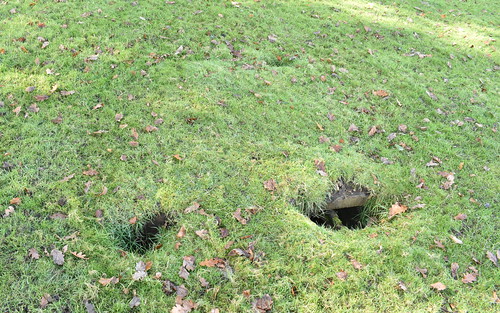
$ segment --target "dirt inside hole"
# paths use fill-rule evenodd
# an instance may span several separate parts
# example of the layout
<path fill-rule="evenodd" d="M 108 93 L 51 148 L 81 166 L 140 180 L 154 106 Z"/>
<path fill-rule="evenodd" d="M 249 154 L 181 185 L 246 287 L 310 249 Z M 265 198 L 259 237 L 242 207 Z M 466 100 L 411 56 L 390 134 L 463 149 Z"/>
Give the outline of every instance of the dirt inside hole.
<path fill-rule="evenodd" d="M 360 206 L 356 206 L 358 207 L 353 207 L 336 210 L 328 211 L 323 211 L 322 213 L 309 216 L 310 220 L 320 226 L 335 229 L 341 229 L 342 227 L 346 227 L 350 229 L 361 229 L 367 226 L 369 220 L 364 218 L 364 207 Z"/>
<path fill-rule="evenodd" d="M 175 224 L 175 219 L 167 214 L 163 213 L 158 213 L 146 218 L 144 221 L 140 221 L 135 224 L 118 227 L 114 233 L 114 236 L 118 242 L 118 245 L 125 251 L 143 254 L 157 247 L 159 242 L 161 229 L 170 227 Z"/>

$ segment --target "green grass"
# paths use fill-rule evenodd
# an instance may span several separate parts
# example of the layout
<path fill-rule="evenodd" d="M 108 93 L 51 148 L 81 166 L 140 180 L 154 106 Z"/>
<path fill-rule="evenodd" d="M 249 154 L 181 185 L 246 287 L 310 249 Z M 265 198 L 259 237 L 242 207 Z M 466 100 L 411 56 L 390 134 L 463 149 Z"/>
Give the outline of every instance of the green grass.
<path fill-rule="evenodd" d="M 273 312 L 491 312 L 498 309 L 491 299 L 498 289 L 499 271 L 485 254 L 500 249 L 498 205 L 498 81 L 498 5 L 493 1 L 373 1 L 242 1 L 238 7 L 229 1 L 136 1 L 38 1 L 0 2 L 0 198 L 3 213 L 12 198 L 21 198 L 13 213 L 0 219 L 0 283 L 2 312 L 64 311 L 85 312 L 84 301 L 89 300 L 99 312 L 128 312 L 134 289 L 141 300 L 137 312 L 166 312 L 174 306 L 176 296 L 163 294 L 161 281 L 165 279 L 187 286 L 188 298 L 200 304 L 197 311 L 250 312 L 252 301 L 268 293 L 274 299 Z M 368 187 L 375 195 L 368 209 L 378 222 L 366 229 L 333 231 L 313 224 L 306 216 L 319 208 L 326 195 L 340 178 Z M 137 215 L 140 223 L 159 210 L 177 217 L 177 224 L 160 233 L 161 249 L 121 256 L 124 236 L 133 231 L 128 220 Z M 255 251 L 265 253 L 261 263 L 232 255 L 223 247 L 232 239 L 234 248 L 246 249 L 255 240 Z M 218 216 L 230 235 L 222 239 L 213 216 L 182 212 L 195 201 L 210 215 Z M 252 206 L 263 208 L 245 226 L 236 221 L 232 212 Z M 186 281 L 178 276 L 183 256 L 194 255 L 197 266 Z M 405 205 L 427 204 L 389 220 L 388 208 L 397 201 Z M 148 277 L 141 281 L 131 280 L 137 261 L 153 261 Z M 64 266 L 55 265 L 45 252 L 68 245 Z M 216 257 L 227 259 L 232 270 L 201 267 L 199 262 Z M 480 272 L 476 282 L 466 285 L 460 280 L 471 265 Z M 439 188 L 445 180 L 438 171 L 455 172 L 455 182 L 449 190 Z M 59 299 L 41 310 L 39 301 L 45 293 Z M 328 177 L 317 174 L 314 160 L 324 160 Z M 101 286 L 100 277 L 121 277 L 117 285 Z M 264 189 L 263 182 L 272 178 L 278 183 L 274 193 Z M 439 293 L 429 286 L 439 280 L 448 287 Z M 451 277 L 450 264 L 459 263 L 458 280 Z M 41 256 L 37 261 L 28 257 L 29 248 L 36 248 Z M 437 168 L 425 166 L 434 156 L 443 161 Z M 68 251 L 84 252 L 89 260 L 75 259 Z M 350 256 L 365 265 L 360 271 L 352 268 Z M 206 228 L 210 237 L 203 241 L 194 232 Z M 242 55 L 235 59 L 225 41 L 230 42 Z M 175 238 L 182 224 L 188 230 L 184 239 Z M 336 278 L 341 269 L 349 273 L 346 282 Z M 95 176 L 82 175 L 89 166 L 99 173 Z M 50 219 L 56 211 L 67 215 L 66 219 Z M 386 131 L 369 137 L 371 126 Z M 461 212 L 469 216 L 463 222 L 452 218 Z M 339 154 L 328 148 L 336 143 L 343 147 Z M 384 98 L 372 94 L 379 89 L 390 94 Z M 211 284 L 207 289 L 200 286 L 200 276 Z M 351 123 L 361 129 L 359 133 L 348 132 Z M 462 239 L 463 245 L 453 243 L 450 234 Z M 395 288 L 401 280 L 407 287 L 406 292 Z M 49 95 L 46 101 L 36 101 L 35 95 Z M 407 124 L 408 132 L 397 131 L 399 124 Z M 414 268 L 427 268 L 426 279 Z M 435 248 L 435 240 L 442 241 L 446 249 Z M 76 239 L 59 239 L 79 231 Z M 157 126 L 158 131 L 146 132 L 147 125 Z M 423 179 L 428 189 L 415 188 Z M 319 136 L 329 137 L 330 142 L 320 143 Z M 95 218 L 95 210 L 103 211 L 103 218 Z M 162 279 L 153 279 L 155 272 L 162 272 Z M 76 91 L 65 97 L 59 91 Z M 74 179 L 60 181 L 74 172 Z M 398 133 L 390 143 L 386 136 Z M 60 115 L 60 124 L 50 122 Z M 252 292 L 248 300 L 242 291 Z M 395 163 L 386 165 L 381 157 Z M 118 123 L 115 114 L 124 114 Z M 85 193 L 86 182 L 93 182 Z"/>

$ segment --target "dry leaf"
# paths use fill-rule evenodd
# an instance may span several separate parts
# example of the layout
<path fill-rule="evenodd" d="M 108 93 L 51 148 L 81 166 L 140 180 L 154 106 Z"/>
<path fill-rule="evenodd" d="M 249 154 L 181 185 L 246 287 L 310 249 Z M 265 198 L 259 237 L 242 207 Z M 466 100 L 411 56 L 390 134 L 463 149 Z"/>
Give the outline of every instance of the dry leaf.
<path fill-rule="evenodd" d="M 138 219 L 137 216 L 135 216 L 131 218 L 130 217 L 129 222 L 131 224 L 135 224 L 136 223 Z"/>
<path fill-rule="evenodd" d="M 183 238 L 185 236 L 186 232 L 186 230 L 184 226 L 181 226 L 180 230 L 179 231 L 176 236 L 178 238 Z"/>
<path fill-rule="evenodd" d="M 207 230 L 203 229 L 201 230 L 195 231 L 196 235 L 200 237 L 200 238 L 204 240 L 209 239 L 209 235 Z"/>
<path fill-rule="evenodd" d="M 123 119 L 124 115 L 120 113 L 116 113 L 118 114 L 115 114 L 115 121 L 119 122 Z"/>
<path fill-rule="evenodd" d="M 347 272 L 346 272 L 342 270 L 338 272 L 337 271 L 336 275 L 340 280 L 344 281 L 346 280 L 348 276 Z"/>
<path fill-rule="evenodd" d="M 69 174 L 71 175 L 65 177 L 61 180 L 59 181 L 62 182 L 66 182 L 73 178 L 75 175 L 73 172 L 72 174 Z"/>
<path fill-rule="evenodd" d="M 440 282 L 436 282 L 436 283 L 429 285 L 433 288 L 439 291 L 445 290 L 447 287 L 443 284 Z"/>
<path fill-rule="evenodd" d="M 494 255 L 492 252 L 488 251 L 487 251 L 486 255 L 489 260 L 497 267 L 498 267 L 498 255 L 500 255 L 500 250 L 497 250 L 497 255 Z"/>
<path fill-rule="evenodd" d="M 129 304 L 130 308 L 133 308 L 139 306 L 141 302 L 140 303 L 140 298 L 136 296 L 133 296 L 133 297 Z"/>
<path fill-rule="evenodd" d="M 453 239 L 451 240 L 458 244 L 463 244 L 463 242 L 455 236 L 454 235 L 450 235 L 450 239 Z"/>
<path fill-rule="evenodd" d="M 54 249 L 53 249 L 50 254 L 53 258 L 53 262 L 57 265 L 58 265 L 62 266 L 64 263 L 64 255 L 60 250 Z"/>
<path fill-rule="evenodd" d="M 38 260 L 40 257 L 39 253 L 38 253 L 37 249 L 33 248 L 30 248 L 28 251 L 28 256 L 32 259 Z"/>
<path fill-rule="evenodd" d="M 248 221 L 248 220 L 243 218 L 241 215 L 241 208 L 237 208 L 237 210 L 233 213 L 233 217 L 238 220 L 241 224 L 246 225 Z"/>
<path fill-rule="evenodd" d="M 114 277 L 108 278 L 100 278 L 98 282 L 102 285 L 105 286 L 109 285 L 110 284 L 117 284 L 119 282 L 119 278 L 112 276 Z"/>
<path fill-rule="evenodd" d="M 276 190 L 277 184 L 275 180 L 271 178 L 263 183 L 265 189 L 272 191 Z"/>
<path fill-rule="evenodd" d="M 354 124 L 351 124 L 348 129 L 349 132 L 359 132 L 359 128 Z"/>
<path fill-rule="evenodd" d="M 458 278 L 458 274 L 459 264 L 454 262 L 454 263 L 451 264 L 451 274 L 454 279 L 457 279 Z"/>
<path fill-rule="evenodd" d="M 260 313 L 266 313 L 272 311 L 273 301 L 270 295 L 268 294 L 267 294 L 262 297 L 254 300 L 252 303 L 252 307 L 255 312 Z"/>
<path fill-rule="evenodd" d="M 477 274 L 475 273 L 466 273 L 462 279 L 462 282 L 466 284 L 468 284 L 477 281 Z"/>
<path fill-rule="evenodd" d="M 388 92 L 383 90 L 375 90 L 374 89 L 373 94 L 380 97 L 385 97 L 389 96 Z"/>
<path fill-rule="evenodd" d="M 426 278 L 427 277 L 427 273 L 429 271 L 425 268 L 422 268 L 416 267 L 415 269 L 424 277 L 422 278 Z"/>
<path fill-rule="evenodd" d="M 405 205 L 402 205 L 398 202 L 397 202 L 390 207 L 392 208 L 389 208 L 389 219 L 392 219 L 395 215 L 400 214 L 406 211 L 409 208 Z"/>
<path fill-rule="evenodd" d="M 142 262 L 144 261 L 138 261 L 140 262 L 136 263 L 135 270 L 136 270 L 134 274 L 132 275 L 132 279 L 135 281 L 141 280 L 147 276 L 146 269 L 146 263 Z"/>
<path fill-rule="evenodd" d="M 19 205 L 21 203 L 21 199 L 18 197 L 11 199 L 10 202 L 11 205 Z"/>
<path fill-rule="evenodd" d="M 81 252 L 76 252 L 70 251 L 70 253 L 76 257 L 84 260 L 88 260 L 90 258 L 85 257 L 87 256 Z"/>
<path fill-rule="evenodd" d="M 45 307 L 46 309 L 47 305 L 53 301 L 53 298 L 49 295 L 51 294 L 44 294 L 41 299 L 40 304 L 40 308 L 44 309 Z"/>
<path fill-rule="evenodd" d="M 92 176 L 98 175 L 99 173 L 95 170 L 90 167 L 90 165 L 87 165 L 88 169 L 88 170 L 82 172 L 83 175 Z"/>
<path fill-rule="evenodd" d="M 361 263 L 356 260 L 356 259 L 353 258 L 350 260 L 353 267 L 357 270 L 361 270 L 363 267 Z"/>
<path fill-rule="evenodd" d="M 194 202 L 191 206 L 187 207 L 184 211 L 185 214 L 190 213 L 197 210 L 200 206 L 200 204 L 196 202 Z"/>
<path fill-rule="evenodd" d="M 459 214 L 453 218 L 456 220 L 463 220 L 467 219 L 467 215 L 462 213 Z"/>

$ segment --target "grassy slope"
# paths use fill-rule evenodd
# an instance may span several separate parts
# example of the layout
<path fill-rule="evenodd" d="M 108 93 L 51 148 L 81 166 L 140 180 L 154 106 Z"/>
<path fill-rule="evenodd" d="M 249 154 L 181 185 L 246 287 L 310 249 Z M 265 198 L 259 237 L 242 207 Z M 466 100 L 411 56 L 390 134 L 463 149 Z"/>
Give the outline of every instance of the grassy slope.
<path fill-rule="evenodd" d="M 160 271 L 165 278 L 182 283 L 177 275 L 184 255 L 195 255 L 197 262 L 214 257 L 227 257 L 235 273 L 225 276 L 216 269 L 198 266 L 184 283 L 203 313 L 218 306 L 223 312 L 248 312 L 251 300 L 268 292 L 273 297 L 275 312 L 374 311 L 435 311 L 452 306 L 458 311 L 492 311 L 491 297 L 499 277 L 498 270 L 484 257 L 487 250 L 499 249 L 497 201 L 498 153 L 496 132 L 498 113 L 498 56 L 493 39 L 498 35 L 491 1 L 424 4 L 417 0 L 395 5 L 391 1 L 365 2 L 244 1 L 238 9 L 229 2 L 179 1 L 172 6 L 159 1 L 139 1 L 136 7 L 127 2 L 39 1 L 32 7 L 26 1 L 1 4 L 0 77 L 1 112 L 0 161 L 14 165 L 11 171 L 0 170 L 0 200 L 6 209 L 11 198 L 20 197 L 22 202 L 10 216 L 0 219 L 1 263 L 4 267 L 0 274 L 0 308 L 12 312 L 24 307 L 35 311 L 44 292 L 60 298 L 48 307 L 58 312 L 65 306 L 76 312 L 84 311 L 83 300 L 90 299 L 99 311 L 128 311 L 131 294 L 123 294 L 123 288 L 135 289 L 142 302 L 138 312 L 163 312 L 173 307 L 175 297 L 163 295 L 160 281 L 151 278 L 133 283 L 130 277 L 138 260 L 153 260 L 152 273 Z M 311 206 L 321 201 L 332 182 L 343 175 L 374 190 L 377 195 L 375 207 L 382 210 L 380 223 L 364 230 L 335 232 L 315 226 L 290 203 L 291 198 Z M 135 214 L 141 218 L 158 208 L 178 214 L 178 225 L 162 233 L 163 248 L 141 255 L 119 256 L 116 234 Z M 26 251 L 33 246 L 40 252 L 68 244 L 71 251 L 82 251 L 91 259 L 84 261 L 67 254 L 64 266 L 54 265 L 50 257 L 30 261 Z M 259 266 L 241 257 L 228 257 L 224 246 L 228 240 L 237 240 L 233 247 L 243 248 L 255 239 L 256 250 L 266 252 L 265 263 Z M 196 200 L 206 212 L 219 216 L 231 235 L 221 240 L 212 218 L 180 212 Z M 461 274 L 472 265 L 480 271 L 479 281 L 468 286 L 450 276 L 450 263 L 459 262 Z M 385 211 L 396 199 L 410 206 L 423 202 L 427 206 L 388 222 Z M 237 207 L 260 206 L 264 208 L 244 227 L 231 216 Z M 438 171 L 455 171 L 455 185 L 449 190 L 442 190 Z M 118 285 L 103 287 L 96 281 L 103 276 L 123 276 Z M 313 164 L 317 158 L 325 161 L 329 177 L 319 177 Z M 179 250 L 172 249 L 179 226 L 188 228 Z M 28 111 L 36 95 L 50 95 L 49 99 L 38 103 L 39 113 Z M 279 184 L 274 195 L 264 189 L 262 183 L 273 177 Z M 224 41 L 230 40 L 243 57 L 235 61 Z M 350 254 L 366 267 L 356 272 L 344 254 Z M 428 286 L 439 280 L 449 288 L 439 294 Z M 424 165 L 435 155 L 443 161 L 441 167 L 429 168 Z M 154 133 L 143 131 L 158 118 L 165 120 Z M 406 124 L 419 140 L 397 131 L 400 124 Z M 129 146 L 133 127 L 139 132 L 138 147 Z M 210 239 L 202 240 L 193 233 L 200 229 L 209 229 Z M 95 177 L 81 175 L 88 164 L 100 173 Z M 367 136 L 372 125 L 379 125 L 386 133 Z M 462 127 L 451 123 L 469 116 L 482 126 L 466 121 Z M 198 278 L 205 277 L 212 285 L 207 292 L 199 285 Z M 334 154 L 328 147 L 342 140 L 343 151 Z M 55 212 L 67 213 L 68 219 L 54 220 L 48 217 Z M 385 90 L 391 95 L 385 99 L 373 95 L 371 90 Z M 342 268 L 348 272 L 348 281 L 341 281 L 335 276 Z M 436 239 L 443 241 L 447 250 L 430 248 Z M 353 122 L 362 130 L 358 135 L 346 131 Z M 457 246 L 447 237 L 453 233 L 465 243 Z M 58 240 L 76 231 L 80 232 L 77 240 Z M 433 57 L 403 56 L 415 50 Z M 415 270 L 416 266 L 429 269 L 425 279 Z M 97 222 L 93 212 L 104 210 L 103 222 Z M 467 213 L 467 221 L 452 220 L 457 213 Z M 399 133 L 392 145 L 385 138 L 392 132 Z M 414 188 L 422 177 L 429 190 Z M 38 37 L 42 36 L 51 43 L 43 50 Z M 395 287 L 402 280 L 409 291 L 398 291 Z M 76 90 L 74 95 L 61 96 L 59 90 Z M 318 142 L 320 135 L 330 137 L 331 144 Z M 88 193 L 83 192 L 85 182 L 94 182 Z M 439 100 L 433 100 L 426 93 L 430 87 Z M 382 164 L 380 156 L 396 162 L 391 165 Z M 98 53 L 98 60 L 85 62 L 85 58 Z M 59 181 L 74 172 L 76 176 L 67 182 Z M 114 117 L 119 112 L 125 116 L 119 124 Z M 68 200 L 64 207 L 56 204 L 61 197 Z M 50 122 L 61 113 L 62 124 Z M 96 137 L 88 134 L 100 130 L 108 131 Z M 360 137 L 359 143 L 350 143 L 350 136 Z M 326 117 L 329 111 L 337 117 L 333 122 Z M 412 147 L 412 152 L 400 148 L 403 143 Z M 250 288 L 250 301 L 241 293 Z M 337 87 L 335 93 L 327 95 L 328 87 Z M 274 44 L 268 40 L 269 34 L 278 37 Z M 25 92 L 27 86 L 37 86 L 32 93 Z M 105 185 L 109 193 L 97 197 Z M 334 64 L 339 78 L 330 75 Z M 171 156 L 177 153 L 184 158 L 180 162 Z M 48 75 L 45 69 L 51 69 L 60 75 Z M 369 109 L 373 114 L 359 113 L 361 108 Z M 105 103 L 103 108 L 92 110 L 97 103 Z M 243 64 L 253 64 L 254 69 L 244 69 Z M 12 111 L 21 105 L 19 116 Z M 174 54 L 182 44 L 183 52 Z M 56 83 L 58 91 L 49 92 Z M 25 42 L 13 40 L 24 36 Z"/>

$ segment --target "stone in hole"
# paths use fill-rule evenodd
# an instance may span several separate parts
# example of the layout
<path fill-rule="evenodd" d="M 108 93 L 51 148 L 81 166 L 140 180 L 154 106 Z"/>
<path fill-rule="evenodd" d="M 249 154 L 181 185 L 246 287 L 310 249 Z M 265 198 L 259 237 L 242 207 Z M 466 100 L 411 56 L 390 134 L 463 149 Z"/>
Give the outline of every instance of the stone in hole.
<path fill-rule="evenodd" d="M 338 189 L 329 194 L 327 197 L 325 206 L 321 209 L 320 213 L 310 216 L 310 219 L 317 224 L 321 226 L 339 229 L 343 226 L 353 229 L 365 228 L 369 219 L 366 213 L 367 213 L 365 205 L 370 197 L 370 193 L 367 188 L 356 186 L 352 184 L 341 181 L 338 184 Z"/>

